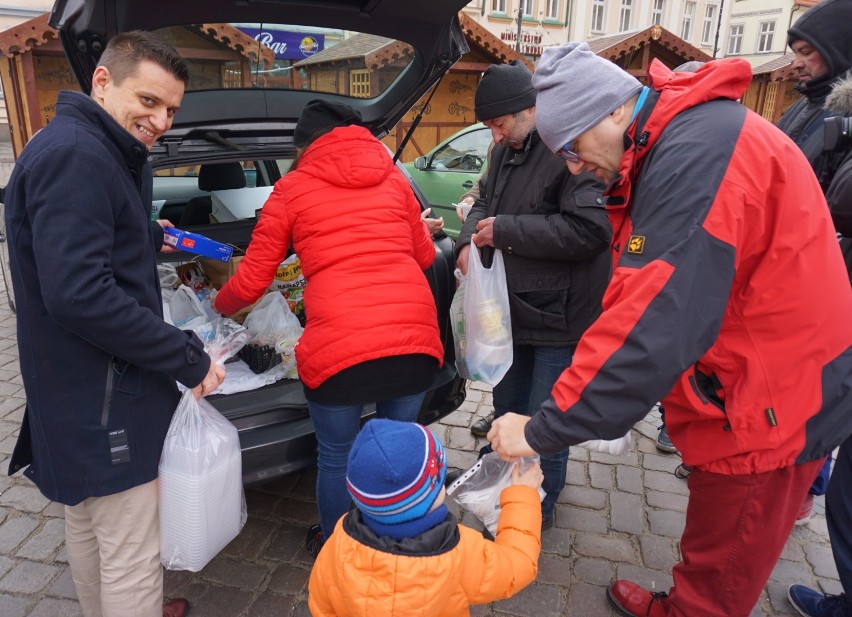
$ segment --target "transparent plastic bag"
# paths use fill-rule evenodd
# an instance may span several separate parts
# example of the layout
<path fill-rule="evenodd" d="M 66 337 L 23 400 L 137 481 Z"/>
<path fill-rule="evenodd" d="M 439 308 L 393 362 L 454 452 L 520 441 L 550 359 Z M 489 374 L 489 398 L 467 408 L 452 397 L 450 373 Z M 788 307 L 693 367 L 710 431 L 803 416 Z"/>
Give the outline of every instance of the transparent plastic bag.
<path fill-rule="evenodd" d="M 466 293 L 467 283 L 467 277 L 457 268 L 454 272 L 455 277 L 459 280 L 459 284 L 454 294 L 450 309 L 450 317 L 455 349 L 455 362 L 457 370 L 460 376 L 466 379 L 470 379 L 470 372 L 467 367 L 465 359 L 466 340 L 464 310 L 464 298 Z"/>
<path fill-rule="evenodd" d="M 184 330 L 195 330 L 204 324 L 209 321 L 207 313 L 204 309 L 201 302 L 192 289 L 184 285 L 180 285 L 168 301 L 168 317 L 172 325 Z"/>
<path fill-rule="evenodd" d="M 513 363 L 513 353 L 510 312 L 505 270 L 501 250 L 495 250 L 491 268 L 483 267 L 478 250 L 474 245 L 469 252 L 469 263 L 466 278 L 462 283 L 465 288 L 463 294 L 463 321 L 464 342 L 461 366 L 456 365 L 463 377 L 493 385 L 499 383 Z"/>
<path fill-rule="evenodd" d="M 275 363 L 256 369 L 260 372 L 267 370 L 275 370 L 294 379 L 297 375 L 294 349 L 304 330 L 295 314 L 291 311 L 287 302 L 280 292 L 269 292 L 261 299 L 245 319 L 244 326 L 248 329 L 252 336 L 250 344 L 263 347 L 268 347 L 275 354 L 280 355 L 280 363 L 276 357 Z"/>
<path fill-rule="evenodd" d="M 177 407 L 166 436 L 159 466 L 161 549 L 161 563 L 168 569 L 198 572 L 229 543 L 237 536 L 248 518 L 242 482 L 241 452 L 237 428 L 204 399 L 196 400 L 191 390 L 186 390 Z M 228 319 L 218 319 L 196 331 L 205 343 L 205 349 L 213 362 L 221 363 L 245 344 L 250 335 L 243 327 Z"/>
<path fill-rule="evenodd" d="M 451 496 L 458 504 L 472 513 L 480 520 L 492 536 L 496 536 L 496 532 L 500 513 L 500 493 L 511 484 L 514 463 L 505 461 L 499 457 L 497 453 L 491 452 L 482 456 L 475 465 L 460 476 L 447 490 L 447 495 Z M 538 456 L 522 457 L 519 464 L 523 467 L 539 460 Z M 541 500 L 546 495 L 540 486 L 538 491 Z"/>

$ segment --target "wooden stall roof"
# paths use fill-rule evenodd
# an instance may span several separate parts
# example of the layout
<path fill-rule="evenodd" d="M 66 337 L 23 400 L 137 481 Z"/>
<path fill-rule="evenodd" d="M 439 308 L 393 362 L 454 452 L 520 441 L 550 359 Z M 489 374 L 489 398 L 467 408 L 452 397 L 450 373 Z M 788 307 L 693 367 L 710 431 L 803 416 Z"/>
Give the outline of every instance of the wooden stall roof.
<path fill-rule="evenodd" d="M 48 24 L 49 13 L 45 13 L 4 31 L 0 33 L 0 53 L 6 56 L 23 53 L 58 38 L 57 31 Z M 238 52 L 245 57 L 260 63 L 258 56 L 259 49 L 263 64 L 268 67 L 274 63 L 274 51 L 268 47 L 260 45 L 252 38 L 235 28 L 227 24 L 202 24 L 193 29 L 206 38 L 217 41 Z"/>
<path fill-rule="evenodd" d="M 363 58 L 366 66 L 380 68 L 412 53 L 412 47 L 400 41 L 366 33 L 359 33 L 294 64 L 298 68 L 324 64 L 345 63 L 357 58 Z"/>
<path fill-rule="evenodd" d="M 755 78 L 759 77 L 766 81 L 785 81 L 797 79 L 797 72 L 792 66 L 794 54 L 791 52 L 753 68 L 753 74 Z"/>
<path fill-rule="evenodd" d="M 202 24 L 193 26 L 194 29 L 207 38 L 217 41 L 234 50 L 251 60 L 261 64 L 266 68 L 272 67 L 275 60 L 275 52 L 270 48 L 260 43 L 238 29 L 228 24 Z"/>
<path fill-rule="evenodd" d="M 643 45 L 657 45 L 669 50 L 676 55 L 682 58 L 684 62 L 695 60 L 705 62 L 711 60 L 711 56 L 674 34 L 658 25 L 655 25 L 642 30 L 624 32 L 613 35 L 586 40 L 590 48 L 596 55 L 609 59 L 614 62 L 626 56 L 639 50 Z"/>
<path fill-rule="evenodd" d="M 534 71 L 534 64 L 524 56 L 519 53 L 511 46 L 489 31 L 465 13 L 459 13 L 460 22 L 465 36 L 473 51 L 477 49 L 492 61 L 484 64 L 477 69 L 483 72 L 489 63 L 508 63 L 516 59 L 521 60 L 530 71 Z M 466 69 L 464 59 L 456 64 L 454 68 L 461 69 Z"/>
<path fill-rule="evenodd" d="M 48 24 L 49 13 L 45 13 L 23 23 L 0 32 L 0 53 L 6 56 L 23 53 L 57 38 L 57 31 Z"/>

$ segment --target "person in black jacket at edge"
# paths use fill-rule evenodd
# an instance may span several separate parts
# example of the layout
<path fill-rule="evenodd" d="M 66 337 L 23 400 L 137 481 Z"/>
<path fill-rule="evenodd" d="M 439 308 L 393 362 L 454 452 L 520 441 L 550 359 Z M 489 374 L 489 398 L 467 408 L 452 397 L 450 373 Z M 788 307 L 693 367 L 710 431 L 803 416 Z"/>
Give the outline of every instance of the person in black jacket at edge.
<path fill-rule="evenodd" d="M 600 199 L 604 186 L 590 174 L 570 175 L 563 161 L 544 145 L 535 128 L 535 95 L 530 71 L 518 60 L 506 65 L 491 65 L 485 72 L 475 92 L 475 114 L 491 130 L 495 144 L 479 198 L 475 202 L 459 234 L 455 248 L 458 268 L 465 274 L 472 244 L 480 250 L 485 267 L 490 266 L 494 249 L 502 250 L 507 277 L 513 340 L 513 365 L 493 390 L 495 416 L 510 412 L 533 414 L 550 395 L 551 388 L 564 369 L 570 365 L 577 341 L 601 311 L 601 301 L 610 275 L 611 261 L 608 251 L 612 230 Z M 568 448 L 541 458 L 545 496 L 542 504 L 543 530 L 553 526 L 555 504 L 566 481 Z"/>
<path fill-rule="evenodd" d="M 116 35 L 108 43 L 93 74 L 91 96 L 76 92 L 60 91 L 55 118 L 28 143 L 18 159 L 5 192 L 5 218 L 17 317 L 17 335 L 21 371 L 27 402 L 19 437 L 10 462 L 9 474 L 23 471 L 49 500 L 64 504 L 66 549 L 77 596 L 85 617 L 181 617 L 189 610 L 187 601 L 180 598 L 163 605 L 163 573 L 160 558 L 158 467 L 166 433 L 180 397 L 176 380 L 192 390 L 197 398 L 213 392 L 224 378 L 224 369 L 211 361 L 198 337 L 164 322 L 155 253 L 163 248 L 163 221 L 150 221 L 153 177 L 147 150 L 170 128 L 189 78 L 185 62 L 169 44 L 149 33 L 136 31 Z"/>
<path fill-rule="evenodd" d="M 852 166 L 849 136 L 841 136 L 833 145 L 826 142 L 826 120 L 835 116 L 840 123 L 830 120 L 838 129 L 843 122 L 841 118 L 852 113 L 850 71 L 852 64 L 852 39 L 849 28 L 852 17 L 852 0 L 827 0 L 814 7 L 788 30 L 788 43 L 794 55 L 792 66 L 798 73 L 797 89 L 802 95 L 784 114 L 776 125 L 802 149 L 812 167 L 826 196 L 835 226 L 840 234 L 852 237 Z M 806 617 L 852 617 L 852 607 L 844 595 L 826 596 L 803 585 L 792 585 L 788 590 L 788 598 L 798 612 Z M 838 532 L 838 521 L 831 516 L 831 496 L 827 496 L 827 516 L 835 559 L 840 572 L 847 571 L 845 590 L 849 592 L 849 574 L 852 570 L 852 545 L 841 538 Z M 799 514 L 797 524 L 807 523 L 812 511 L 814 496 L 826 494 L 832 464 L 829 457 L 810 490 Z M 852 240 L 841 236 L 840 242 L 848 272 L 852 263 Z M 843 476 L 851 479 L 852 470 L 835 469 L 836 482 Z M 852 491 L 847 490 L 845 499 L 852 499 Z M 836 490 L 834 499 L 842 498 Z"/>

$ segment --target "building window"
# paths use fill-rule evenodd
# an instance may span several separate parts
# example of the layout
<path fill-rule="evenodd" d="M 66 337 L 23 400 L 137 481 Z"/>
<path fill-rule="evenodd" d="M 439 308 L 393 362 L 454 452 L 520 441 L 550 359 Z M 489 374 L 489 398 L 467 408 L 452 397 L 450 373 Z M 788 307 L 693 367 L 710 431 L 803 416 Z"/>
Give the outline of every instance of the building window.
<path fill-rule="evenodd" d="M 604 26 L 605 0 L 592 0 L 592 13 L 591 32 L 604 32 Z"/>
<path fill-rule="evenodd" d="M 546 13 L 545 17 L 548 19 L 558 19 L 559 11 L 559 0 L 546 0 Z"/>
<path fill-rule="evenodd" d="M 492 0 L 492 11 L 499 13 L 506 13 L 506 0 Z"/>
<path fill-rule="evenodd" d="M 775 21 L 768 21 L 766 22 L 761 22 L 759 26 L 758 45 L 757 53 L 760 53 L 772 51 L 775 27 Z"/>
<path fill-rule="evenodd" d="M 682 23 L 681 38 L 686 41 L 689 41 L 692 35 L 692 28 L 695 11 L 695 2 L 685 2 Z"/>
<path fill-rule="evenodd" d="M 534 13 L 534 0 L 521 0 L 521 5 L 522 15 L 526 17 L 531 17 Z"/>
<path fill-rule="evenodd" d="M 710 45 L 712 40 L 714 29 L 716 22 L 716 14 L 717 6 L 708 4 L 705 8 L 705 13 L 702 32 L 701 43 L 704 45 Z"/>
<path fill-rule="evenodd" d="M 350 96 L 358 98 L 370 98 L 370 70 L 353 70 L 350 74 Z"/>
<path fill-rule="evenodd" d="M 654 0 L 652 12 L 652 25 L 661 25 L 663 20 L 664 4 L 664 0 Z"/>
<path fill-rule="evenodd" d="M 619 22 L 619 30 L 621 33 L 630 29 L 632 8 L 632 0 L 621 0 L 621 6 Z"/>
<path fill-rule="evenodd" d="M 741 54 L 744 31 L 744 24 L 730 25 L 730 31 L 727 50 L 727 55 L 737 55 Z"/>

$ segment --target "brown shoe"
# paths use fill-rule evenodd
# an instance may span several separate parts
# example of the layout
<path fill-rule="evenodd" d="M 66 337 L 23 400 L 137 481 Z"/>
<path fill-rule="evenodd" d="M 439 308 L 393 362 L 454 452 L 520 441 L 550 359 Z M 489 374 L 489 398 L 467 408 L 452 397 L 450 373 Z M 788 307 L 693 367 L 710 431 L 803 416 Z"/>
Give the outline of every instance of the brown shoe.
<path fill-rule="evenodd" d="M 187 600 L 182 598 L 178 598 L 163 605 L 163 617 L 183 617 L 189 613 L 189 604 Z"/>

